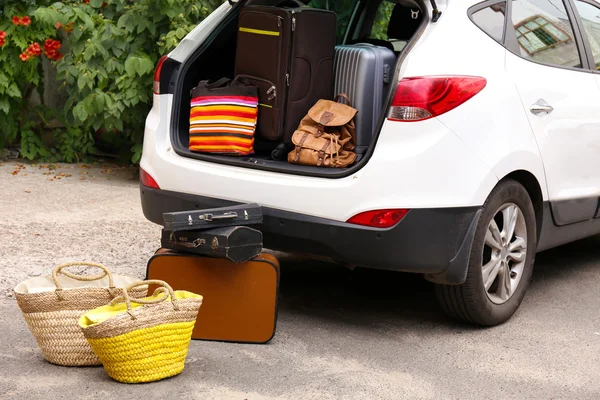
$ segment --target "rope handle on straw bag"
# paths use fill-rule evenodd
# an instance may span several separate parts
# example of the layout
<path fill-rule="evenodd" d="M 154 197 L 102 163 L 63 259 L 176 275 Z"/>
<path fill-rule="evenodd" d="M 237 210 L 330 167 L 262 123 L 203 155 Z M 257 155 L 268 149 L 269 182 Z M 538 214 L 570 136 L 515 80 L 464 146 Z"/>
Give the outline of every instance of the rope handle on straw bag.
<path fill-rule="evenodd" d="M 52 277 L 56 287 L 55 291 L 61 301 L 63 299 L 62 294 L 63 289 L 58 279 L 58 274 L 60 273 L 72 279 L 83 281 L 96 281 L 108 276 L 109 281 L 109 285 L 108 289 L 110 294 L 113 295 L 113 290 L 115 290 L 114 279 L 109 269 L 102 264 L 90 262 L 71 262 L 57 266 L 52 272 Z M 62 269 L 73 266 L 89 266 L 101 269 L 103 273 L 96 275 L 87 276 L 83 275 L 76 275 Z"/>
<path fill-rule="evenodd" d="M 164 296 L 151 300 L 140 299 L 134 298 L 134 303 L 150 305 L 160 303 L 166 300 L 170 296 L 173 307 L 177 312 L 179 308 L 176 301 L 174 292 L 172 288 L 167 282 L 159 280 L 147 280 L 145 281 L 141 281 L 134 283 L 123 289 L 122 295 L 116 297 L 110 302 L 110 306 L 113 306 L 120 302 L 124 301 L 126 305 L 128 314 L 134 319 L 137 318 L 132 314 L 131 299 L 128 292 L 132 289 L 136 287 L 154 284 L 155 285 L 161 286 L 155 290 L 153 295 L 159 294 L 163 294 Z"/>

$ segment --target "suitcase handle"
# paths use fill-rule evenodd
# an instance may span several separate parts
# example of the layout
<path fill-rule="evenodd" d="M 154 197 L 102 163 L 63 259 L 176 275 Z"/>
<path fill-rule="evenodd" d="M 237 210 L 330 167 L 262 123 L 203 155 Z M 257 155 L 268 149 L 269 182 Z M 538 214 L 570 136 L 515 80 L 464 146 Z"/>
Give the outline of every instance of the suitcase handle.
<path fill-rule="evenodd" d="M 237 212 L 228 212 L 221 215 L 215 215 L 211 213 L 208 213 L 200 215 L 199 218 L 201 220 L 210 222 L 216 220 L 234 219 L 238 217 L 238 216 Z"/>

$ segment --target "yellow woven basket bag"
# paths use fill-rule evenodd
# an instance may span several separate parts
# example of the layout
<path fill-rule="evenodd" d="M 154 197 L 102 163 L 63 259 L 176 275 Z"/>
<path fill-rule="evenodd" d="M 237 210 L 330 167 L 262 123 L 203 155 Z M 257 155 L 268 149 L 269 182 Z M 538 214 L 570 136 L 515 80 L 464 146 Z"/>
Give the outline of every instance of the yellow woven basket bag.
<path fill-rule="evenodd" d="M 183 371 L 192 333 L 203 296 L 186 291 L 174 291 L 166 282 L 157 280 L 146 280 L 131 285 L 123 291 L 123 295 L 116 298 L 108 305 L 89 311 L 80 318 L 79 325 L 90 345 L 101 361 L 109 376 L 118 381 L 128 383 L 150 382 L 177 375 Z M 129 292 L 136 286 L 154 284 L 160 286 L 152 296 L 141 299 L 131 299 Z"/>
<path fill-rule="evenodd" d="M 45 359 L 50 363 L 66 366 L 79 366 L 100 365 L 100 361 L 87 342 L 78 325 L 78 320 L 84 312 L 108 303 L 122 292 L 118 287 L 128 286 L 139 280 L 132 277 L 111 274 L 108 268 L 100 264 L 85 262 L 74 262 L 57 266 L 52 272 L 52 276 L 44 276 L 31 278 L 20 283 L 14 288 L 15 297 L 23 316 Z M 73 266 L 89 266 L 101 269 L 102 273 L 94 276 L 76 275 L 62 269 Z M 146 297 L 148 288 L 135 291 L 135 297 Z"/>

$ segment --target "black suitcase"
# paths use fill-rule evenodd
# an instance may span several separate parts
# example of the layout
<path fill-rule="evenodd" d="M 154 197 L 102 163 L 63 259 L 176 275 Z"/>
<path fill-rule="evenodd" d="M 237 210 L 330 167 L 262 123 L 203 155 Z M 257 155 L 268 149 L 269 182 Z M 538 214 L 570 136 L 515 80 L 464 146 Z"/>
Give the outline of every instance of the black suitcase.
<path fill-rule="evenodd" d="M 262 210 L 258 204 L 244 204 L 240 205 L 211 209 L 195 210 L 166 213 L 163 214 L 163 226 L 165 230 L 174 231 L 208 229 L 219 227 L 261 224 L 263 219 Z"/>
<path fill-rule="evenodd" d="M 169 231 L 163 229 L 162 233 L 161 246 L 164 248 L 219 258 L 224 258 L 236 263 L 245 262 L 260 254 L 263 248 L 263 237 L 261 231 L 245 226 L 228 227 L 216 228 L 203 231 L 181 231 L 177 232 Z"/>
<path fill-rule="evenodd" d="M 292 134 L 308 111 L 319 99 L 332 99 L 333 87 L 333 64 L 336 40 L 336 14 L 330 11 L 304 7 L 302 3 L 293 0 L 281 2 L 276 6 L 244 6 L 240 12 L 235 67 L 235 74 L 246 78 L 259 87 L 259 109 L 256 134 L 258 144 L 261 138 L 273 147 L 282 142 L 290 148 Z M 283 149 L 283 158 L 287 157 L 287 149 Z"/>

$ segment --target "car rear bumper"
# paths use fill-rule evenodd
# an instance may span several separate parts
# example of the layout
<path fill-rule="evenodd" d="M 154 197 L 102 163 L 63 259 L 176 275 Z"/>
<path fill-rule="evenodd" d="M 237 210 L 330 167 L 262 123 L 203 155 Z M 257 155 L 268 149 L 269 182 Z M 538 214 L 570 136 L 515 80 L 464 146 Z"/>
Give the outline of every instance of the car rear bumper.
<path fill-rule="evenodd" d="M 465 281 L 469 256 L 477 222 L 481 211 L 479 207 L 413 209 L 394 227 L 387 229 L 376 229 L 267 207 L 263 207 L 264 221 L 259 228 L 263 233 L 265 247 L 277 251 L 331 258 L 337 262 L 350 265 L 423 274 L 431 281 L 447 284 L 459 284 Z M 141 202 L 145 218 L 162 225 L 162 213 L 167 212 L 219 207 L 237 204 L 234 202 L 208 197 L 155 189 L 141 186 Z"/>

